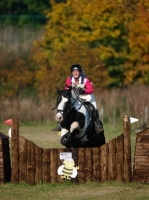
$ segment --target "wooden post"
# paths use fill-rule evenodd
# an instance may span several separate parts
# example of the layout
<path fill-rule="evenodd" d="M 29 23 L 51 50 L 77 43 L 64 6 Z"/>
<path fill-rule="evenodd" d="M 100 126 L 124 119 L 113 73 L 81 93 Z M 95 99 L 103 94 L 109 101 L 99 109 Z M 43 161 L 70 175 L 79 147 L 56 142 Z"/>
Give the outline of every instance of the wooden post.
<path fill-rule="evenodd" d="M 39 147 L 36 145 L 35 148 L 35 166 L 36 170 L 35 168 L 36 176 L 36 184 L 44 182 L 43 181 L 43 168 L 42 159 L 43 149 Z"/>
<path fill-rule="evenodd" d="M 50 149 L 43 149 L 43 178 L 44 182 L 50 182 L 51 181 L 50 178 Z"/>
<path fill-rule="evenodd" d="M 116 168 L 116 139 L 113 139 L 109 141 L 108 146 L 109 150 L 108 155 L 108 180 L 115 180 L 116 178 L 117 171 Z"/>
<path fill-rule="evenodd" d="M 92 165 L 93 167 L 92 158 L 92 148 L 85 148 L 85 178 L 86 182 L 91 182 L 92 180 L 93 172 Z"/>
<path fill-rule="evenodd" d="M 58 170 L 57 161 L 57 149 L 50 149 L 50 183 L 56 183 L 57 181 L 57 168 Z"/>
<path fill-rule="evenodd" d="M 98 147 L 94 147 L 93 150 L 93 181 L 96 182 L 100 182 L 101 180 L 100 164 L 100 148 Z"/>
<path fill-rule="evenodd" d="M 35 144 L 33 142 L 29 141 L 27 141 L 27 163 L 28 179 L 28 183 L 32 185 L 36 184 L 35 183 Z"/>
<path fill-rule="evenodd" d="M 64 152 L 67 150 L 63 148 L 58 148 L 57 151 L 57 161 L 58 159 L 57 164 L 57 171 L 58 169 L 61 165 L 63 165 L 63 160 L 60 160 L 60 153 Z M 59 176 L 57 172 L 57 182 L 60 183 L 64 183 L 64 179 L 62 178 L 61 178 L 60 174 Z"/>
<path fill-rule="evenodd" d="M 85 160 L 85 148 L 78 148 L 78 164 L 79 168 L 78 173 L 78 183 L 82 184 L 83 183 L 85 182 L 85 164 L 84 166 Z"/>
<path fill-rule="evenodd" d="M 116 163 L 117 171 L 117 175 L 116 180 L 120 182 L 124 182 L 124 134 L 119 135 L 116 139 L 117 147 L 117 165 Z"/>
<path fill-rule="evenodd" d="M 126 183 L 131 181 L 132 177 L 131 161 L 131 132 L 130 123 L 130 119 L 127 115 L 126 117 L 125 115 L 123 123 L 124 133 L 124 167 L 125 181 Z"/>
<path fill-rule="evenodd" d="M 108 179 L 108 144 L 105 144 L 101 146 L 100 149 L 100 163 L 101 177 L 101 181 L 102 183 L 107 181 Z"/>
<path fill-rule="evenodd" d="M 19 119 L 17 118 L 13 118 L 15 119 L 12 119 L 13 124 L 12 122 L 11 135 L 11 165 L 12 169 L 11 174 L 11 179 L 12 183 L 18 183 L 19 181 Z"/>
<path fill-rule="evenodd" d="M 19 169 L 20 167 L 19 172 L 19 182 L 27 182 L 27 141 L 23 136 L 19 136 L 19 164 L 20 162 Z"/>
<path fill-rule="evenodd" d="M 72 157 L 75 163 L 75 167 L 78 166 L 78 148 L 72 148 Z M 71 179 L 71 182 L 74 184 L 78 183 L 78 175 L 76 177 Z M 78 173 L 78 169 L 77 172 Z"/>

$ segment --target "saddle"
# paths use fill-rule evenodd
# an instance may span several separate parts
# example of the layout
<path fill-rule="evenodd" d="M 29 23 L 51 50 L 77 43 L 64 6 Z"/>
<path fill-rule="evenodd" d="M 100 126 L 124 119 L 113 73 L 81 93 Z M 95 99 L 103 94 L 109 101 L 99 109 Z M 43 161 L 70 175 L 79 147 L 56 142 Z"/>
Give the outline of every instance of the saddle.
<path fill-rule="evenodd" d="M 84 102 L 84 105 L 89 113 L 89 115 L 91 119 L 91 121 L 95 121 L 97 117 L 97 114 L 95 108 L 92 103 L 88 102 Z"/>

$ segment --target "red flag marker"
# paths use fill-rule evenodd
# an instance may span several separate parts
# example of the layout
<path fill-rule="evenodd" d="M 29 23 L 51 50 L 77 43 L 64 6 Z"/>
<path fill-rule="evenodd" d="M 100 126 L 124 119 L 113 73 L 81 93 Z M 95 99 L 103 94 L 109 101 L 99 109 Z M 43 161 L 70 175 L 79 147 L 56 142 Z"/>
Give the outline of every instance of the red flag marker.
<path fill-rule="evenodd" d="M 10 125 L 12 125 L 12 119 L 7 119 L 9 120 L 5 120 L 4 123 Z"/>

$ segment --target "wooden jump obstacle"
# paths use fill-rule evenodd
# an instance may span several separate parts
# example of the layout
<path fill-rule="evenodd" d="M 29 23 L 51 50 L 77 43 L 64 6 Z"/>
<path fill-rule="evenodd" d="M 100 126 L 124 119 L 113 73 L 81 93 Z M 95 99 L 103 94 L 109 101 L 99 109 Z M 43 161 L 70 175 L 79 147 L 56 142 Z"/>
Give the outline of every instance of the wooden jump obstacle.
<path fill-rule="evenodd" d="M 106 181 L 116 180 L 122 182 L 130 182 L 132 179 L 131 156 L 131 150 L 130 127 L 130 118 L 125 116 L 123 121 L 124 133 L 98 148 L 74 148 L 68 149 L 64 148 L 54 149 L 45 149 L 41 148 L 32 142 L 28 140 L 19 134 L 19 119 L 17 118 L 12 119 L 13 123 L 12 125 L 11 148 L 11 182 L 13 183 L 26 182 L 30 184 L 36 184 L 44 182 L 55 183 L 61 183 L 65 182 L 57 172 L 58 167 L 62 164 L 62 160 L 60 160 L 59 156 L 61 152 L 71 152 L 73 158 L 75 162 L 75 166 L 79 166 L 78 174 L 72 181 L 76 183 L 81 183 L 93 181 L 102 183 Z"/>
<path fill-rule="evenodd" d="M 9 182 L 11 179 L 11 167 L 10 158 L 9 139 L 8 139 L 9 137 L 0 132 L 0 183 Z"/>
<path fill-rule="evenodd" d="M 137 135 L 136 139 L 136 143 L 134 159 L 133 174 L 133 180 L 142 183 L 149 183 L 149 128 L 146 129 L 136 134 Z"/>

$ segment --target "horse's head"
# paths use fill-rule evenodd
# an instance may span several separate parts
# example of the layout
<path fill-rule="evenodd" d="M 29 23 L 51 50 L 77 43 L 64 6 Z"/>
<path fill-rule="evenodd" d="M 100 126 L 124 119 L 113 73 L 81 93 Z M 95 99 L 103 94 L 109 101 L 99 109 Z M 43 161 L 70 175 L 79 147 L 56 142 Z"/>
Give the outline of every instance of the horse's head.
<path fill-rule="evenodd" d="M 64 115 L 68 110 L 70 106 L 71 98 L 71 87 L 67 90 L 61 90 L 57 88 L 58 95 L 57 100 L 57 113 L 55 117 L 56 121 L 61 122 L 63 121 L 64 117 Z"/>

